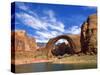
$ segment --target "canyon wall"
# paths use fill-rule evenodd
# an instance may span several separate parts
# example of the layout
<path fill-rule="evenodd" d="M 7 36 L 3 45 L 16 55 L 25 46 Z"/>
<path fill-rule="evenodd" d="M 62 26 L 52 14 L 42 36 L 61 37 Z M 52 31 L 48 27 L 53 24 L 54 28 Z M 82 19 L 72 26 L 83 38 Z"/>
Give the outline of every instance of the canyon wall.
<path fill-rule="evenodd" d="M 37 46 L 36 39 L 32 37 L 27 36 L 25 31 L 23 30 L 19 30 L 11 33 L 11 39 L 12 37 L 11 42 L 12 47 L 11 45 L 13 51 L 14 50 L 17 51 L 15 50 L 20 51 L 30 51 L 38 49 L 37 48 Z"/>
<path fill-rule="evenodd" d="M 95 14 L 91 15 L 90 15 L 86 21 L 84 23 L 81 28 L 81 41 L 80 39 L 81 45 L 81 51 L 86 54 L 89 54 L 87 53 L 91 54 L 95 53 L 96 55 L 97 51 L 97 15 Z"/>

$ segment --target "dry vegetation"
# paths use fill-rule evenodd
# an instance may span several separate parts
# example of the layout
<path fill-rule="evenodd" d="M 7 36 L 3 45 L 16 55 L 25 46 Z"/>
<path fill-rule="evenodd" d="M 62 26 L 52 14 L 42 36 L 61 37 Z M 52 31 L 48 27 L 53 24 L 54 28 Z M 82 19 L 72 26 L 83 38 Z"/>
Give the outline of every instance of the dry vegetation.
<path fill-rule="evenodd" d="M 57 59 L 55 58 L 53 59 L 53 63 L 65 63 L 68 64 L 66 63 L 70 64 L 69 63 L 73 64 L 77 63 L 75 64 L 82 63 L 89 63 L 87 64 L 97 63 L 97 55 L 84 55 L 80 56 L 75 55 L 71 56 L 67 57 L 69 56 L 67 56 L 61 59 Z"/>

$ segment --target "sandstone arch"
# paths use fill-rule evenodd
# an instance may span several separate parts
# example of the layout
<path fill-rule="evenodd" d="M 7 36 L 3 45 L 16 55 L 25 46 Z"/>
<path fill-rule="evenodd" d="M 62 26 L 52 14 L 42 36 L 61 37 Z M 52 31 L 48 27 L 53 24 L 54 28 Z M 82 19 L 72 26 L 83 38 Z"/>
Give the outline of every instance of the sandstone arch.
<path fill-rule="evenodd" d="M 46 50 L 48 51 L 47 54 L 47 55 L 49 58 L 53 56 L 52 55 L 51 51 L 53 48 L 55 44 L 58 40 L 63 39 L 67 40 L 70 45 L 71 48 L 73 52 L 72 53 L 74 54 L 77 48 L 74 41 L 76 39 L 72 40 L 74 39 L 70 37 L 72 36 L 65 35 L 61 35 L 50 39 L 46 45 Z"/>

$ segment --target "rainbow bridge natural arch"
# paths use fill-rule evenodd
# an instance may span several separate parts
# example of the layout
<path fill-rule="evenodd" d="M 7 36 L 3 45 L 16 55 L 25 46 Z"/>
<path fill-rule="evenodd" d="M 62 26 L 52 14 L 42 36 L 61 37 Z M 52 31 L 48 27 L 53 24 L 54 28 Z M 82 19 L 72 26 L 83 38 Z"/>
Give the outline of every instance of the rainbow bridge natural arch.
<path fill-rule="evenodd" d="M 74 39 L 73 41 L 73 38 L 67 35 L 61 35 L 50 39 L 47 43 L 45 48 L 47 52 L 47 57 L 50 58 L 53 56 L 51 52 L 51 51 L 54 47 L 55 44 L 58 40 L 63 39 L 67 40 L 73 52 L 73 54 L 74 54 L 77 48 L 74 41 L 76 40 Z"/>

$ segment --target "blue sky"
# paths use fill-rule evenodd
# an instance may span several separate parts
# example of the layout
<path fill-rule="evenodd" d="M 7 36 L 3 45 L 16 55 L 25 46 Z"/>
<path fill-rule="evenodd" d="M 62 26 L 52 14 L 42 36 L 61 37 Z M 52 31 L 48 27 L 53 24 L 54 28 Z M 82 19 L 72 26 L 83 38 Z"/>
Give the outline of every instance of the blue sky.
<path fill-rule="evenodd" d="M 17 2 L 15 4 L 15 13 L 12 13 L 12 19 L 16 18 L 15 19 L 15 23 L 13 23 L 11 24 L 13 25 L 15 24 L 15 30 L 25 30 L 27 34 L 28 35 L 34 37 L 35 37 L 37 42 L 47 42 L 49 39 L 59 35 L 66 34 L 80 34 L 80 28 L 84 21 L 86 21 L 86 20 L 89 15 L 97 13 L 97 9 L 96 7 L 84 6 L 65 5 L 49 4 L 33 3 Z"/>

